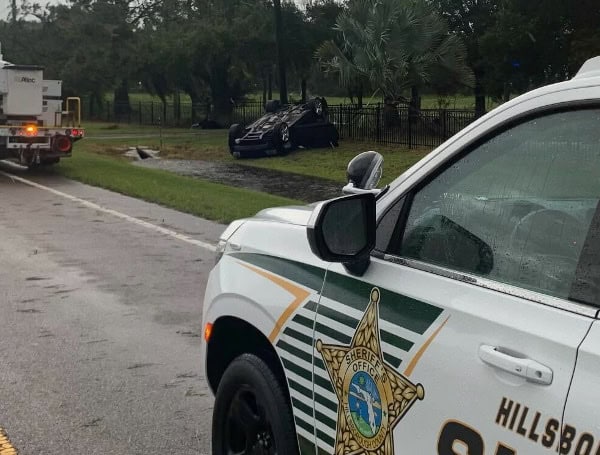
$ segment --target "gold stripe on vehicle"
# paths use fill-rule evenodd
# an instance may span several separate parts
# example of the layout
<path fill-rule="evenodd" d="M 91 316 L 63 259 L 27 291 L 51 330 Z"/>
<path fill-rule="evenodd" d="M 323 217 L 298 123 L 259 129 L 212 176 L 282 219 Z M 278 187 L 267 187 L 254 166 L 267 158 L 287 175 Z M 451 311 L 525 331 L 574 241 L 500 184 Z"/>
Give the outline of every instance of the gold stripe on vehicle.
<path fill-rule="evenodd" d="M 419 349 L 409 364 L 404 372 L 405 376 L 409 377 L 420 360 L 424 353 L 448 321 L 450 317 L 449 315 L 444 321 L 432 334 Z"/>
<path fill-rule="evenodd" d="M 290 303 L 280 316 L 277 321 L 269 336 L 269 339 L 272 343 L 276 339 L 286 322 L 304 300 L 305 301 L 311 293 L 304 289 L 293 284 L 289 281 L 278 276 L 255 267 L 249 265 L 245 263 L 238 262 L 243 266 L 269 280 L 282 288 L 294 296 L 294 300 Z"/>

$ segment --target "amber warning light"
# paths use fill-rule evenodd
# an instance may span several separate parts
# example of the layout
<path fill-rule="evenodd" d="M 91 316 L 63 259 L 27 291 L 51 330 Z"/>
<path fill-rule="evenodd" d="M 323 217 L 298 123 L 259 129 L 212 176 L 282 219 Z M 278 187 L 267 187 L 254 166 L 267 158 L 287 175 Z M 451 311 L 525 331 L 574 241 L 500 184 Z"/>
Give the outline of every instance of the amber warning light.
<path fill-rule="evenodd" d="M 33 125 L 27 125 L 23 128 L 22 133 L 26 136 L 37 136 L 38 130 L 37 126 Z"/>
<path fill-rule="evenodd" d="M 206 342 L 208 342 L 211 336 L 212 332 L 213 324 L 211 323 L 207 323 L 205 326 L 204 333 L 204 337 Z"/>

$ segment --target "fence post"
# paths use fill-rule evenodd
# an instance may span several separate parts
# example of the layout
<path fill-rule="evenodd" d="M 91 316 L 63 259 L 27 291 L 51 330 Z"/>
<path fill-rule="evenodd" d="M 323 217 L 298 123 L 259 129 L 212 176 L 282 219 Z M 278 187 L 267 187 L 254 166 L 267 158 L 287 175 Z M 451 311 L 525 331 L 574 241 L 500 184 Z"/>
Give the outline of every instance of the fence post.
<path fill-rule="evenodd" d="M 448 111 L 444 108 L 441 112 L 442 131 L 443 137 L 444 140 L 448 138 Z"/>
<path fill-rule="evenodd" d="M 154 125 L 154 103 L 152 100 L 151 105 L 151 125 Z"/>
<path fill-rule="evenodd" d="M 409 106 L 408 113 L 408 148 L 411 149 L 412 147 L 412 121 L 411 110 Z"/>
<path fill-rule="evenodd" d="M 143 102 L 139 101 L 138 110 L 139 108 L 139 124 L 141 125 L 143 124 L 142 113 L 142 103 Z"/>
<path fill-rule="evenodd" d="M 381 126 L 380 117 L 380 103 L 377 103 L 376 112 L 376 142 L 380 142 L 381 134 L 380 130 Z"/>
<path fill-rule="evenodd" d="M 110 101 L 106 101 L 106 121 L 109 122 L 110 120 L 110 109 L 111 111 L 110 105 Z"/>

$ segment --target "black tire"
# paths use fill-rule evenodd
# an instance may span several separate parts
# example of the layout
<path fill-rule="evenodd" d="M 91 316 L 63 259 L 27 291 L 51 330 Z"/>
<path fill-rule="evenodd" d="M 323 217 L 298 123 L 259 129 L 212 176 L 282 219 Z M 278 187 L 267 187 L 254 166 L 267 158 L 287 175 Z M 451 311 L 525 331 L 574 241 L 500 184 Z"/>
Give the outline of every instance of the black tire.
<path fill-rule="evenodd" d="M 241 136 L 243 131 L 243 127 L 239 124 L 232 124 L 229 129 L 228 138 L 228 143 L 231 154 L 234 155 L 235 140 Z"/>
<path fill-rule="evenodd" d="M 291 139 L 289 126 L 285 122 L 281 122 L 273 128 L 273 135 L 272 144 L 276 151 L 280 155 L 285 155 L 290 150 L 291 146 Z"/>
<path fill-rule="evenodd" d="M 307 104 L 308 108 L 311 109 L 316 116 L 325 120 L 329 119 L 328 118 L 328 106 L 325 98 L 319 97 L 310 100 Z"/>
<path fill-rule="evenodd" d="M 217 390 L 213 413 L 212 432 L 212 455 L 259 453 L 285 455 L 298 455 L 298 446 L 292 413 L 283 387 L 273 372 L 263 360 L 252 354 L 244 354 L 234 360 L 225 371 Z M 265 452 L 254 452 L 253 448 L 258 444 L 264 445 Z"/>
<path fill-rule="evenodd" d="M 281 108 L 281 104 L 279 100 L 268 100 L 265 105 L 265 111 L 269 113 L 273 113 L 277 111 Z"/>

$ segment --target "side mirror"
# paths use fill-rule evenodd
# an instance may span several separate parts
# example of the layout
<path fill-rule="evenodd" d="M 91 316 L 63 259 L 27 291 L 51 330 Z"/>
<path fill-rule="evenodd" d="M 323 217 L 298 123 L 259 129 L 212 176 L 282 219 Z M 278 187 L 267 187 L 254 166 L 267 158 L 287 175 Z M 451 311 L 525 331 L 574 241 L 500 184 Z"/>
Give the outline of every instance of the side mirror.
<path fill-rule="evenodd" d="M 308 241 L 314 254 L 325 261 L 343 263 L 349 272 L 359 276 L 365 273 L 370 261 L 370 254 L 375 246 L 376 232 L 375 194 L 365 193 L 347 196 L 322 202 L 315 208 L 307 226 Z"/>
<path fill-rule="evenodd" d="M 376 194 L 380 191 L 375 189 L 382 176 L 383 156 L 375 151 L 368 151 L 360 154 L 353 158 L 348 164 L 347 171 L 348 184 L 343 189 L 344 194 L 358 194 L 367 192 Z"/>

